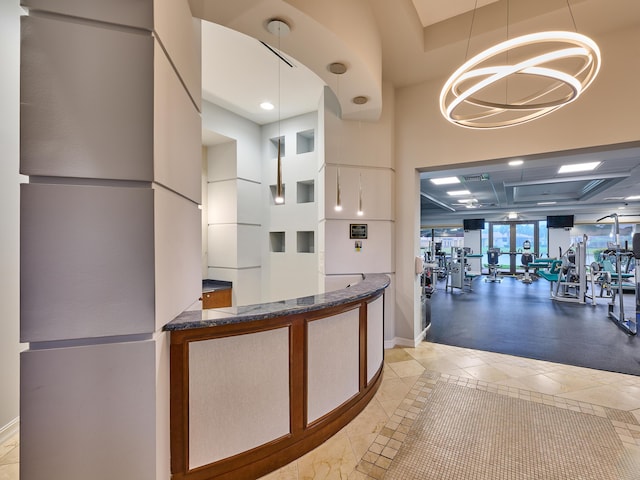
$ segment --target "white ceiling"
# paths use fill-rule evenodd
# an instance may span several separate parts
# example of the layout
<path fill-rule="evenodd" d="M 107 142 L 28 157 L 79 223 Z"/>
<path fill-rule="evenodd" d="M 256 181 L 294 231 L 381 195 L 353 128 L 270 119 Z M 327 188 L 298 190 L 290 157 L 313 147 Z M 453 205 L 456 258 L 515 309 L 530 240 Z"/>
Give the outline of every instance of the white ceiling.
<path fill-rule="evenodd" d="M 498 1 L 496 0 L 412 0 L 413 4 L 420 19 L 422 26 L 426 27 L 459 15 Z"/>
<path fill-rule="evenodd" d="M 640 0 L 570 0 L 571 13 L 565 0 L 478 0 L 475 13 L 476 0 L 367 0 L 379 28 L 382 50 L 382 78 L 397 88 L 448 76 L 470 55 L 506 38 L 508 12 L 510 36 L 542 29 L 573 29 L 572 15 L 579 32 L 591 35 L 627 28 L 640 22 Z M 314 65 L 316 72 L 321 72 L 321 78 L 295 59 L 285 55 L 295 67 L 288 67 L 256 39 L 203 20 L 202 35 L 202 78 L 203 98 L 216 103 L 259 124 L 277 121 L 278 117 L 284 118 L 316 110 L 322 87 L 326 84 L 336 92 L 337 78 L 326 71 L 326 66 L 333 61 L 356 62 L 351 58 L 331 58 L 330 45 L 313 45 L 314 51 L 322 66 Z M 218 0 L 200 0 L 200 8 L 205 14 L 207 7 L 216 12 L 222 20 L 242 26 L 253 23 L 249 18 L 256 15 L 277 16 L 287 3 L 273 0 L 248 0 L 229 2 Z M 253 29 L 257 36 L 278 50 L 278 37 L 267 32 L 266 25 L 261 24 Z M 279 73 L 281 96 L 280 109 L 265 113 L 258 105 L 267 98 L 277 103 Z M 367 95 L 367 92 L 347 91 L 346 81 L 341 84 L 346 100 L 342 108 L 354 107 L 349 100 L 356 95 Z M 295 48 L 288 37 L 282 37 L 283 50 Z M 255 6 L 241 14 L 243 4 Z M 351 68 L 348 76 L 356 75 Z M 342 54 L 347 57 L 353 52 L 346 52 Z"/>
<path fill-rule="evenodd" d="M 367 0 L 379 27 L 382 47 L 382 78 L 397 88 L 435 79 L 445 79 L 464 59 L 467 46 L 471 55 L 505 38 L 508 12 L 510 36 L 542 29 L 573 29 L 572 14 L 579 32 L 594 36 L 640 24 L 640 0 L 570 0 L 571 13 L 565 0 L 478 0 L 478 9 L 474 12 L 477 0 Z M 435 199 L 435 203 L 423 196 L 423 211 L 433 219 L 473 214 L 495 215 L 515 208 L 538 216 L 547 211 L 559 211 L 568 205 L 582 210 L 605 211 L 622 206 L 626 202 L 605 199 L 640 194 L 640 146 L 634 144 L 627 149 L 610 152 L 575 152 L 552 157 L 531 158 L 519 169 L 505 167 L 508 158 L 437 173 L 464 176 L 488 172 L 490 181 L 468 182 L 468 186 L 483 207 L 474 210 L 455 205 L 426 179 L 436 173 L 423 172 L 422 193 Z M 326 64 L 344 59 L 331 57 L 326 45 L 317 45 L 313 52 L 322 67 L 314 66 L 323 79 L 291 57 L 285 56 L 295 67 L 287 66 L 256 39 L 203 20 L 202 38 L 203 98 L 260 124 L 264 124 L 316 110 L 322 89 L 326 84 L 336 92 L 337 78 L 326 71 Z M 247 25 L 258 9 L 263 19 L 278 15 L 277 5 L 291 6 L 274 0 L 241 0 L 254 6 L 254 10 L 212 0 L 208 0 L 199 7 L 213 9 L 230 24 Z M 592 187 L 589 179 L 578 179 L 572 182 L 558 181 L 557 166 L 564 162 L 575 163 L 594 156 L 605 162 L 594 174 L 609 174 L 620 177 L 602 182 L 587 194 L 585 190 Z M 256 34 L 278 51 L 278 38 L 271 35 L 262 24 Z M 267 113 L 258 104 L 267 99 L 277 104 L 280 91 L 280 108 Z M 544 210 L 534 204 L 549 197 L 561 202 Z M 206 131 L 205 144 L 229 140 Z M 453 207 L 454 211 L 436 205 L 437 202 Z M 637 207 L 640 203 L 633 201 L 629 207 Z"/>
<path fill-rule="evenodd" d="M 317 110 L 322 90 L 325 84 L 320 78 L 305 66 L 281 52 L 293 67 L 289 66 L 256 39 L 235 31 L 207 21 L 202 21 L 202 91 L 203 99 L 218 105 L 261 125 L 274 122 L 281 118 L 287 118 Z M 269 101 L 276 107 L 271 111 L 260 109 L 260 102 Z M 274 36 L 271 46 L 278 52 L 278 38 Z"/>

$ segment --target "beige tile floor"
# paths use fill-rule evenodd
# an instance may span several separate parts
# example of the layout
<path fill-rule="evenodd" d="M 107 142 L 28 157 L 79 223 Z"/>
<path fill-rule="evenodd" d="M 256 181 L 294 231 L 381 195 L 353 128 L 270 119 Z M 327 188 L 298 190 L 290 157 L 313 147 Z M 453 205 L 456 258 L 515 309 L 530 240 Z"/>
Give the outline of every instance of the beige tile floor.
<path fill-rule="evenodd" d="M 0 445 L 0 480 L 17 480 L 19 477 L 19 435 L 17 434 Z"/>
<path fill-rule="evenodd" d="M 434 377 L 442 375 L 450 382 L 567 409 L 600 416 L 612 415 L 610 409 L 626 411 L 640 423 L 640 377 L 601 371 L 481 351 L 428 343 L 423 343 L 416 348 L 398 348 L 386 350 L 383 383 L 371 403 L 352 423 L 315 450 L 277 471 L 265 476 L 261 480 L 342 479 L 355 480 L 383 478 L 425 400 L 423 393 L 428 386 L 424 381 L 423 372 L 432 372 Z M 632 426 L 622 421 L 617 429 L 625 449 L 640 462 L 640 426 Z M 472 471 L 467 478 L 472 480 L 477 477 Z"/>
<path fill-rule="evenodd" d="M 640 377 L 632 376 L 443 345 L 423 343 L 416 348 L 397 348 L 385 351 L 384 379 L 373 400 L 357 418 L 325 443 L 292 463 L 266 476 L 261 480 L 344 479 L 352 480 L 382 478 L 403 441 L 424 400 L 421 393 L 426 387 L 423 374 L 443 375 L 450 382 L 521 398 L 596 415 L 611 416 L 611 412 L 634 417 L 640 424 Z M 15 436 L 0 446 L 0 480 L 18 480 L 19 438 Z M 619 434 L 625 449 L 640 460 L 640 427 L 630 426 L 627 419 L 622 418 Z"/>

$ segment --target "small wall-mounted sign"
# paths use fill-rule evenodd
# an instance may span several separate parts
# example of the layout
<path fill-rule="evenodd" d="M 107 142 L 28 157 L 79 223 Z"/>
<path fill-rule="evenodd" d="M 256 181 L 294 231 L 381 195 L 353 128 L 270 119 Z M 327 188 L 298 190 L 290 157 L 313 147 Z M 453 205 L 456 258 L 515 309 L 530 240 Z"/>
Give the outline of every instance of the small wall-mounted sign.
<path fill-rule="evenodd" d="M 368 225 L 366 224 L 350 224 L 350 239 L 367 239 L 367 229 Z"/>

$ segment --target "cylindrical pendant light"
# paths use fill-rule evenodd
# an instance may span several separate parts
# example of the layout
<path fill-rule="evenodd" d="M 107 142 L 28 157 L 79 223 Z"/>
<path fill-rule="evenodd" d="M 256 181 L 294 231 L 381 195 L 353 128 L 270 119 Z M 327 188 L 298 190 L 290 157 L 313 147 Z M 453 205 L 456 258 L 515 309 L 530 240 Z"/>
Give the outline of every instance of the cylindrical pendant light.
<path fill-rule="evenodd" d="M 278 62 L 278 132 L 277 155 L 277 168 L 276 191 L 276 195 L 273 201 L 277 204 L 284 204 L 284 197 L 282 177 L 282 156 L 281 135 L 280 131 L 281 121 L 281 61 L 279 57 Z M 287 35 L 290 31 L 290 26 L 283 20 L 274 17 L 267 25 L 268 32 L 278 36 L 278 56 L 281 56 L 281 49 L 280 40 L 283 35 Z"/>
<path fill-rule="evenodd" d="M 337 170 L 336 179 L 336 198 L 335 211 L 339 212 L 342 211 L 341 199 L 340 180 L 340 169 L 338 166 Z"/>
<path fill-rule="evenodd" d="M 281 149 L 281 140 L 278 136 L 277 153 L 277 172 L 276 191 L 276 195 L 274 200 L 276 204 L 283 204 L 284 202 L 283 188 L 282 179 L 282 172 Z"/>
<path fill-rule="evenodd" d="M 362 187 L 362 181 L 361 174 L 359 174 L 359 188 L 358 205 L 357 216 L 363 216 L 364 214 L 363 208 Z"/>
<path fill-rule="evenodd" d="M 337 159 L 336 189 L 336 203 L 334 208 L 336 212 L 342 211 L 341 197 L 340 182 L 340 166 L 339 157 L 341 153 L 341 132 L 339 132 L 338 150 Z M 336 63 L 332 63 L 328 66 L 328 70 L 332 73 L 336 75 L 336 95 L 339 105 L 340 99 L 339 76 L 343 74 L 348 70 L 345 64 L 338 62 L 334 62 Z"/>

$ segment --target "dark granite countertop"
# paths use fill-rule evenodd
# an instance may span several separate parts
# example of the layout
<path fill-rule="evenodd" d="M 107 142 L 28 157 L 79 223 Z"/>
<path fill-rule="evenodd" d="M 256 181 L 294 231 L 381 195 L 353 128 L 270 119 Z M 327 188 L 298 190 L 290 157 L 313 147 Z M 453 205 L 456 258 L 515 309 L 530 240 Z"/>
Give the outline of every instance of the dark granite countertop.
<path fill-rule="evenodd" d="M 310 312 L 340 305 L 363 299 L 383 291 L 390 284 L 390 278 L 384 274 L 366 274 L 360 282 L 343 289 L 310 296 L 268 303 L 243 306 L 217 308 L 204 310 L 200 309 L 188 310 L 182 313 L 163 327 L 165 331 L 170 331 L 184 330 L 233 324 Z"/>

